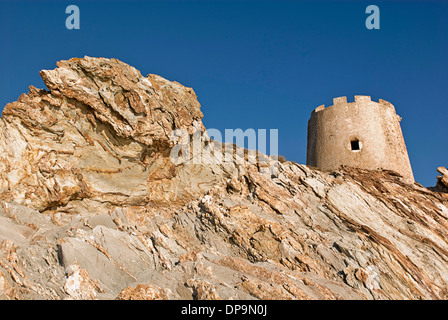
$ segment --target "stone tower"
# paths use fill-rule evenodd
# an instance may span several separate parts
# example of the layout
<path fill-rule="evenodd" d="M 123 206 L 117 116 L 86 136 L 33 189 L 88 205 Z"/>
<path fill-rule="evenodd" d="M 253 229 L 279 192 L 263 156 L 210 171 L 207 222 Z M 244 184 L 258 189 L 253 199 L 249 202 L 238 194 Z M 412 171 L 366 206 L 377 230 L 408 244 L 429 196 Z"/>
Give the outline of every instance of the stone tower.
<path fill-rule="evenodd" d="M 407 182 L 415 182 L 400 125 L 401 118 L 395 112 L 395 108 L 391 103 L 380 99 L 378 103 L 371 101 L 370 96 L 355 96 L 355 102 L 347 103 L 347 97 L 341 97 L 333 99 L 333 106 L 326 108 L 323 104 L 314 110 L 308 123 L 307 164 L 325 170 L 332 170 L 337 169 L 342 165 L 372 170 L 381 169 L 386 169 L 395 171 L 404 177 Z"/>

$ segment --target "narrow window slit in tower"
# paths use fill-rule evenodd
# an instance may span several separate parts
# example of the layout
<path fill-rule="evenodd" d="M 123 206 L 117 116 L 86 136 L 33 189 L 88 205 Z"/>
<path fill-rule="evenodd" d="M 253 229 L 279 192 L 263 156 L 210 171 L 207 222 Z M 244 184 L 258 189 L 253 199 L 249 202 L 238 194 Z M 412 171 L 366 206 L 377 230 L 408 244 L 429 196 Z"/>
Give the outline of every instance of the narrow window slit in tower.
<path fill-rule="evenodd" d="M 352 140 L 351 143 L 351 150 L 354 151 L 359 151 L 360 149 L 360 144 L 359 140 L 355 139 L 357 140 Z"/>

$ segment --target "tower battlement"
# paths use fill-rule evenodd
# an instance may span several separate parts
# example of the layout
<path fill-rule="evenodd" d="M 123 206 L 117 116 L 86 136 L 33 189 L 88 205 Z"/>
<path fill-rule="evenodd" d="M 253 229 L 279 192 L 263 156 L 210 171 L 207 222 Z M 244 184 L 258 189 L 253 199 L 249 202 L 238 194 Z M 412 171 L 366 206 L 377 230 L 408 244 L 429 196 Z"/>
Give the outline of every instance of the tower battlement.
<path fill-rule="evenodd" d="M 352 103 L 364 103 L 375 102 L 371 100 L 371 96 L 359 95 L 355 95 L 354 98 L 354 102 L 348 102 L 346 96 L 344 96 L 333 98 L 333 105 L 330 106 L 326 108 L 324 104 L 314 109 L 313 112 L 318 112 L 332 107 L 346 105 Z M 385 107 L 390 107 L 395 109 L 392 103 L 382 99 L 379 99 L 378 104 L 379 104 Z"/>
<path fill-rule="evenodd" d="M 388 101 L 381 99 L 377 102 L 371 100 L 371 96 L 356 95 L 353 102 L 348 102 L 346 96 L 337 97 L 333 99 L 333 105 L 326 108 L 322 105 L 314 109 L 308 123 L 308 133 L 307 164 L 325 170 L 334 170 L 343 165 L 373 170 L 380 169 L 393 170 L 403 176 L 406 181 L 413 183 L 414 179 L 407 151 L 400 125 L 401 118 L 395 113 L 395 107 Z"/>

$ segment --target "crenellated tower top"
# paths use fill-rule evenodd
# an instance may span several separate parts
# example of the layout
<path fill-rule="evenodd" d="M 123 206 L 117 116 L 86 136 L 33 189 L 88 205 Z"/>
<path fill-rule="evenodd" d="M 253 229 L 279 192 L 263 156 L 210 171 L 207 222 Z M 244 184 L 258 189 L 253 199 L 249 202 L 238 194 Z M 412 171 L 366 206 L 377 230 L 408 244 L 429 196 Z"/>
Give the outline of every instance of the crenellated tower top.
<path fill-rule="evenodd" d="M 342 165 L 374 170 L 379 169 L 386 169 L 395 171 L 400 174 L 409 182 L 414 182 L 412 170 L 400 125 L 401 117 L 396 115 L 394 105 L 386 100 L 372 101 L 370 96 L 356 95 L 353 102 L 348 102 L 345 96 L 334 98 L 333 105 L 326 108 L 324 104 L 314 109 L 308 124 L 308 135 L 307 164 L 325 170 L 333 170 L 338 168 Z"/>

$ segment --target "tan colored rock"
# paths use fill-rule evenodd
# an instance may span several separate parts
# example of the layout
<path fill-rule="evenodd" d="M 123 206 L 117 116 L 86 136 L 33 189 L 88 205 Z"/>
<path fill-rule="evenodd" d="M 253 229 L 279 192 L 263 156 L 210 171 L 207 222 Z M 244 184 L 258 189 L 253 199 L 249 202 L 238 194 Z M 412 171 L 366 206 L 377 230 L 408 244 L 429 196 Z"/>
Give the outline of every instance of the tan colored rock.
<path fill-rule="evenodd" d="M 217 291 L 214 285 L 206 281 L 207 280 L 190 279 L 186 283 L 188 287 L 192 288 L 193 292 L 193 299 L 198 300 L 222 300 L 217 292 Z"/>
<path fill-rule="evenodd" d="M 443 167 L 438 167 L 437 170 L 442 176 L 439 176 L 438 179 L 438 184 L 440 184 L 443 189 L 443 186 L 446 190 L 447 193 L 448 191 L 448 169 L 447 169 Z"/>
<path fill-rule="evenodd" d="M 6 278 L 5 274 L 2 272 L 0 272 L 0 300 L 13 300 L 19 298 L 15 294 L 12 286 L 11 286 Z"/>
<path fill-rule="evenodd" d="M 171 290 L 167 289 L 163 289 L 156 285 L 150 284 L 143 285 L 139 283 L 135 288 L 131 286 L 124 289 L 119 293 L 116 299 L 119 300 L 169 300 L 172 295 Z"/>
<path fill-rule="evenodd" d="M 232 159 L 243 161 L 223 164 L 215 161 L 216 153 L 209 153 L 203 163 L 173 163 L 169 157 L 173 146 L 171 135 L 175 129 L 184 129 L 191 133 L 203 131 L 200 106 L 192 89 L 154 75 L 144 77 L 135 69 L 115 59 L 85 58 L 59 62 L 57 69 L 41 73 L 49 91 L 32 88 L 16 102 L 7 105 L 0 120 L 0 299 L 319 299 L 448 299 L 448 196 L 442 191 L 407 183 L 394 171 L 358 169 L 346 167 L 330 172 L 267 156 L 263 164 L 249 161 L 253 154 L 237 155 L 242 148 L 232 145 Z M 446 169 L 439 169 L 441 176 L 438 186 L 445 186 Z M 218 151 L 226 146 L 203 139 L 200 144 L 213 144 Z M 271 176 L 270 167 L 274 163 L 279 170 Z"/>
<path fill-rule="evenodd" d="M 217 167 L 213 169 L 199 165 L 192 166 L 174 165 L 169 158 L 169 152 L 173 144 L 171 140 L 175 129 L 184 129 L 191 133 L 198 128 L 202 130 L 200 105 L 193 90 L 155 75 L 144 77 L 134 68 L 115 59 L 86 58 L 58 62 L 58 68 L 51 70 L 42 70 L 41 75 L 49 91 L 30 88 L 30 92 L 21 96 L 18 101 L 7 105 L 0 121 L 0 199 L 17 202 L 45 212 L 55 206 L 63 206 L 72 200 L 93 199 L 100 203 L 121 204 L 183 204 L 203 193 L 209 187 L 225 179 L 223 170 Z"/>
<path fill-rule="evenodd" d="M 64 290 L 72 299 L 81 300 L 90 300 L 95 299 L 98 292 L 103 292 L 102 288 L 97 281 L 91 279 L 88 273 L 85 269 L 81 269 L 78 264 L 74 264 L 67 267 L 66 272 L 66 280 L 64 286 Z"/>

